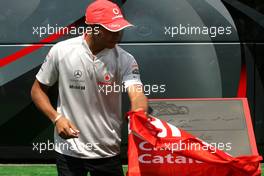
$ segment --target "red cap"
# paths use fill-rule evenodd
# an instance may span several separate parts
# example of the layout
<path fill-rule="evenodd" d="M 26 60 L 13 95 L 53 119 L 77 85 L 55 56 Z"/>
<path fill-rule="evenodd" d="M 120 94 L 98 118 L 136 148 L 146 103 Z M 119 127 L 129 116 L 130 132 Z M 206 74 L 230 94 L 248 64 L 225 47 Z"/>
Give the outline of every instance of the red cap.
<path fill-rule="evenodd" d="M 105 28 L 110 31 L 115 32 L 119 31 L 125 28 L 134 25 L 130 24 L 127 20 L 125 20 L 119 7 L 114 3 L 110 1 L 106 0 L 96 0 L 96 1 L 92 3 L 87 7 L 86 12 L 86 19 L 85 23 L 88 24 L 99 24 L 103 26 Z"/>

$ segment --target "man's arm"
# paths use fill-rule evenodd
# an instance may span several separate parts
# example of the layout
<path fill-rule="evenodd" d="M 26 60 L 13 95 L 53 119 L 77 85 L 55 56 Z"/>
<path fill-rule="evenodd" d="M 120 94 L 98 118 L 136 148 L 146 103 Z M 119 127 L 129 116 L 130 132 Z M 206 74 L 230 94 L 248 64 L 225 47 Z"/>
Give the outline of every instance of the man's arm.
<path fill-rule="evenodd" d="M 130 99 L 131 105 L 131 109 L 132 111 L 145 110 L 143 111 L 148 112 L 148 100 L 143 91 L 143 89 L 142 85 L 137 84 L 133 84 L 135 85 L 132 85 L 127 88 L 128 90 L 128 94 Z"/>
<path fill-rule="evenodd" d="M 37 80 L 35 80 L 31 90 L 31 94 L 32 100 L 38 108 L 39 109 L 53 122 L 55 122 L 57 132 L 61 137 L 66 139 L 70 138 L 74 138 L 78 137 L 78 133 L 79 131 L 77 129 L 69 120 L 62 116 L 60 118 L 59 115 L 60 115 L 52 106 L 50 102 L 50 100 L 47 94 L 48 90 L 48 86 L 46 86 L 42 84 Z M 58 116 L 59 118 L 60 119 L 56 119 Z"/>

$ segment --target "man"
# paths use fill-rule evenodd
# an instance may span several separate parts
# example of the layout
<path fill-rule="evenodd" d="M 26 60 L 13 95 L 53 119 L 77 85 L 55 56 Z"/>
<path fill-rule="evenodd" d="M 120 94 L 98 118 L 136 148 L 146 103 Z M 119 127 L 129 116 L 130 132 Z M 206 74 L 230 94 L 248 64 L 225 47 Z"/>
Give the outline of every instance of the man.
<path fill-rule="evenodd" d="M 147 113 L 147 99 L 144 95 L 137 64 L 133 56 L 128 53 L 115 44 L 121 39 L 121 30 L 132 25 L 125 20 L 118 6 L 110 1 L 104 0 L 97 0 L 88 6 L 86 12 L 86 23 L 93 28 L 93 32 L 71 39 L 58 43 L 52 47 L 37 75 L 31 91 L 32 99 L 36 106 L 55 124 L 54 137 L 57 165 L 58 174 L 68 176 L 83 176 L 90 172 L 92 176 L 119 176 L 123 175 L 122 167 L 120 159 L 121 126 L 123 119 L 121 116 L 121 92 L 122 88 L 115 89 L 115 87 L 124 85 L 128 93 L 131 103 L 131 110 L 143 110 Z M 56 111 L 50 103 L 47 93 L 48 87 L 52 86 L 58 80 L 59 93 L 57 109 Z"/>

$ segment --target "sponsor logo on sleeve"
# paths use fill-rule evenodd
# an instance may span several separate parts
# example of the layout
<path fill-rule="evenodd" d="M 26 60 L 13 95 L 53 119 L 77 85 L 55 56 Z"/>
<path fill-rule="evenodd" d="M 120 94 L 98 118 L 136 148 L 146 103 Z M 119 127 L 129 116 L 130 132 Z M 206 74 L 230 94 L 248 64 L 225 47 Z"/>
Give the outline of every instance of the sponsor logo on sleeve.
<path fill-rule="evenodd" d="M 139 69 L 137 68 L 135 68 L 132 70 L 132 74 L 140 74 L 139 71 Z"/>

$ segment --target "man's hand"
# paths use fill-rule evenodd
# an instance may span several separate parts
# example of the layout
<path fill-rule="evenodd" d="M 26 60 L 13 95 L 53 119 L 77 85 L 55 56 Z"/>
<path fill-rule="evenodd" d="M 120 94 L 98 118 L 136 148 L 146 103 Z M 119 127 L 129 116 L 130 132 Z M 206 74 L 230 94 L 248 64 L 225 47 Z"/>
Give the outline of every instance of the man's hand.
<path fill-rule="evenodd" d="M 52 122 L 56 121 L 55 123 L 56 129 L 60 137 L 64 138 L 65 139 L 74 138 L 78 138 L 79 131 L 77 129 L 73 124 L 72 122 L 71 122 L 66 118 L 62 116 L 58 118 L 58 120 L 57 121 L 55 117 L 58 117 L 58 113 L 52 106 L 49 99 L 47 92 L 49 88 L 49 87 L 42 84 L 37 80 L 36 79 L 32 87 L 31 92 L 32 99 L 35 104 Z"/>
<path fill-rule="evenodd" d="M 61 117 L 61 118 L 57 120 L 55 124 L 57 132 L 58 132 L 59 136 L 65 139 L 76 138 L 78 138 L 79 132 L 75 126 L 66 118 L 65 117 Z"/>

